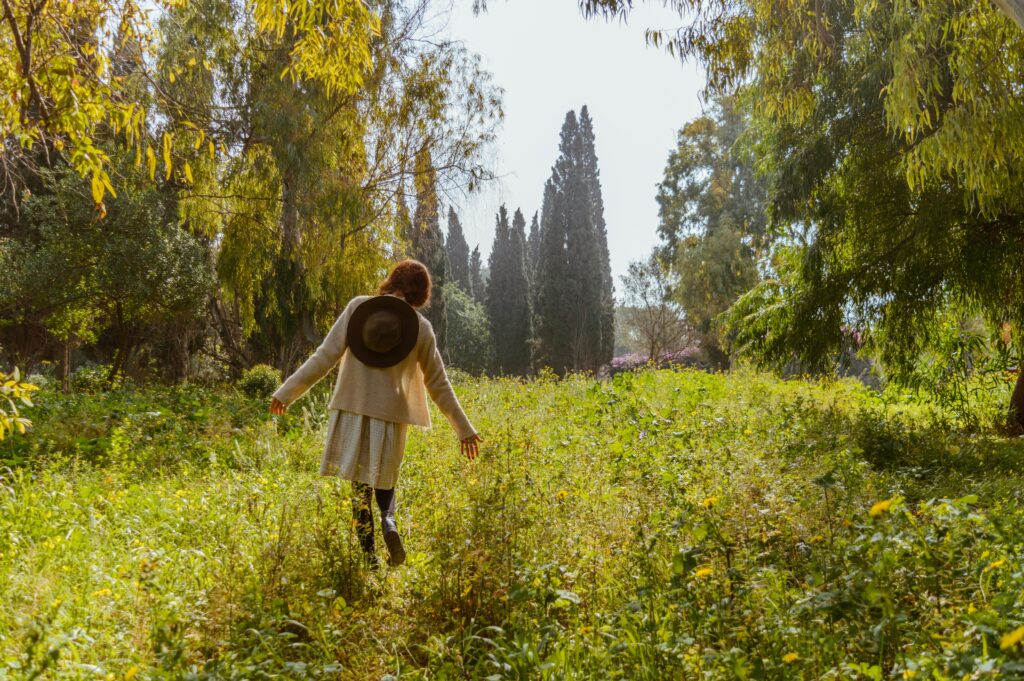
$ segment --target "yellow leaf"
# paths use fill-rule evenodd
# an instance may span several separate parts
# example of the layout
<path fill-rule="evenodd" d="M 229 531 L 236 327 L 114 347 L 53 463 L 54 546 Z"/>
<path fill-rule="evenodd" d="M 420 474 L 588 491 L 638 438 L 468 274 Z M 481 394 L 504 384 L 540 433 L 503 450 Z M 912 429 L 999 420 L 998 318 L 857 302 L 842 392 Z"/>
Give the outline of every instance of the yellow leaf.
<path fill-rule="evenodd" d="M 146 150 L 147 164 L 150 180 L 155 180 L 156 160 L 155 154 L 152 148 L 147 145 Z"/>
<path fill-rule="evenodd" d="M 172 140 L 172 134 L 166 131 L 163 136 L 163 160 L 165 167 L 165 179 L 169 180 L 171 178 L 172 168 L 172 158 L 171 154 Z"/>
<path fill-rule="evenodd" d="M 168 79 L 171 84 L 175 83 L 176 77 L 173 71 L 168 72 Z"/>
<path fill-rule="evenodd" d="M 211 139 L 208 144 L 208 151 L 210 159 L 214 161 L 215 153 L 215 147 L 214 143 Z"/>
<path fill-rule="evenodd" d="M 99 204 L 102 202 L 104 194 L 104 186 L 102 181 L 99 176 L 99 171 L 93 173 L 91 184 L 92 197 L 94 201 L 94 203 Z"/>
<path fill-rule="evenodd" d="M 138 665 L 134 665 L 128 669 L 125 673 L 124 677 L 125 681 L 130 681 L 135 678 L 139 671 Z"/>
<path fill-rule="evenodd" d="M 190 165 L 187 161 L 183 167 L 184 174 L 188 183 L 192 184 L 194 182 Z"/>

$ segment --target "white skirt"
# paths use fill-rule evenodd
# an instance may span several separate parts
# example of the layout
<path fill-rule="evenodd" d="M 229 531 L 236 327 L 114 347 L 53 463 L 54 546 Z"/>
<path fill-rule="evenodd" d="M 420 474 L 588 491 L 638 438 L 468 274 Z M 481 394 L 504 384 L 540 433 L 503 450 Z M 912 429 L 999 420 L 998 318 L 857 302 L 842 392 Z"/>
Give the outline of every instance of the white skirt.
<path fill-rule="evenodd" d="M 327 437 L 319 474 L 365 483 L 376 489 L 393 489 L 397 483 L 404 452 L 408 428 L 407 424 L 385 421 L 359 414 L 331 409 L 327 430 Z"/>

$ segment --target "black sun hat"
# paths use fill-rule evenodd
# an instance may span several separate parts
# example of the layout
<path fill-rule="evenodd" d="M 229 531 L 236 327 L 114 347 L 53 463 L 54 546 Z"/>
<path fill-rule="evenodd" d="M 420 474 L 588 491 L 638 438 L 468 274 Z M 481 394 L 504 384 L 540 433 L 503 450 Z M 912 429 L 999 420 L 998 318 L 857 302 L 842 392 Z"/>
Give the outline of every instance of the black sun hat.
<path fill-rule="evenodd" d="M 380 295 L 360 303 L 353 312 L 349 320 L 347 330 L 347 344 L 357 359 L 368 366 L 379 368 L 386 368 L 399 363 L 410 353 L 417 343 L 419 330 L 419 317 L 415 310 L 404 300 L 390 295 Z"/>

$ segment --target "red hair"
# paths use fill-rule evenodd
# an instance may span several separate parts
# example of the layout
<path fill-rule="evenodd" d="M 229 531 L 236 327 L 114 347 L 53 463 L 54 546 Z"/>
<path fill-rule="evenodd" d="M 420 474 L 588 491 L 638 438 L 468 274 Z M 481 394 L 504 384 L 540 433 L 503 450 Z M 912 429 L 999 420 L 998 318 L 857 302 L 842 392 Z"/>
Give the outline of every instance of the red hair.
<path fill-rule="evenodd" d="M 430 301 L 432 286 L 431 278 L 427 267 L 421 262 L 411 259 L 406 259 L 395 266 L 379 288 L 379 294 L 395 294 L 404 298 L 407 303 L 416 308 L 422 307 Z"/>

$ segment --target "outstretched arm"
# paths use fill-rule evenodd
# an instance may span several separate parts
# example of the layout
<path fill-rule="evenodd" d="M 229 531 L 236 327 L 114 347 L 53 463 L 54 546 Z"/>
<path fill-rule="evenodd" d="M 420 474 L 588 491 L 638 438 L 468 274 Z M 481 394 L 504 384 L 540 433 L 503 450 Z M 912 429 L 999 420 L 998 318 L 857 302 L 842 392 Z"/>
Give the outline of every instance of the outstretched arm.
<path fill-rule="evenodd" d="M 447 376 L 443 361 L 436 345 L 436 340 L 431 331 L 427 342 L 420 349 L 419 362 L 428 394 L 449 421 L 463 445 L 463 450 L 469 458 L 474 458 L 477 452 L 476 442 L 481 441 L 476 431 L 463 410 Z"/>
<path fill-rule="evenodd" d="M 335 323 L 321 344 L 310 358 L 291 375 L 273 395 L 271 412 L 277 414 L 282 413 L 289 405 L 300 397 L 311 387 L 322 378 L 337 364 L 347 347 L 346 333 L 348 320 L 354 304 L 350 303 Z"/>

